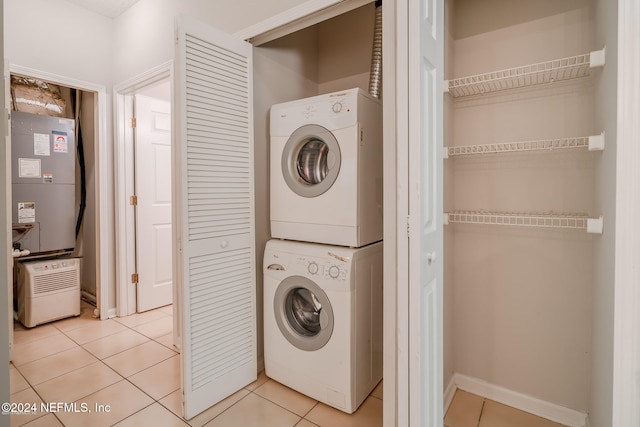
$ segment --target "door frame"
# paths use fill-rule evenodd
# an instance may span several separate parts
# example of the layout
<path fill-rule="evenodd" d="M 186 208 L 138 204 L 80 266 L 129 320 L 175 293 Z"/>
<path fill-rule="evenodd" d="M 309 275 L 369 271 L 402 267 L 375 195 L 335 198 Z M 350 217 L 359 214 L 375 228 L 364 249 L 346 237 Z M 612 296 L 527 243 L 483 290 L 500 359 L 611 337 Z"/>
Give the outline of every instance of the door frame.
<path fill-rule="evenodd" d="M 97 309 L 100 320 L 104 320 L 115 316 L 115 301 L 110 301 L 110 291 L 112 280 L 109 268 L 110 262 L 110 234 L 112 230 L 109 221 L 112 216 L 110 210 L 109 187 L 109 153 L 107 117 L 107 91 L 104 86 L 15 64 L 9 64 L 9 73 L 27 76 L 68 87 L 95 93 L 94 114 L 96 120 L 95 143 L 95 156 L 94 160 L 97 171 L 96 183 L 94 188 L 96 209 L 95 215 L 96 233 L 96 289 Z"/>
<path fill-rule="evenodd" d="M 640 212 L 640 198 L 637 185 L 640 180 L 640 148 L 636 142 L 640 139 L 640 128 L 637 124 L 637 119 L 640 114 L 638 99 L 640 92 L 640 83 L 637 77 L 640 72 L 640 30 L 637 25 L 640 15 L 640 6 L 636 0 L 618 0 L 618 53 L 617 132 L 616 199 L 614 306 L 613 311 L 613 343 L 612 426 L 623 426 L 640 425 L 640 409 L 637 404 L 640 399 L 640 385 L 637 379 L 640 372 L 640 293 L 637 289 L 640 282 L 640 270 L 636 267 L 640 253 L 640 235 L 637 223 Z"/>
<path fill-rule="evenodd" d="M 114 89 L 114 166 L 115 220 L 116 288 L 116 312 L 118 317 L 126 316 L 136 312 L 136 287 L 131 281 L 131 275 L 136 272 L 135 231 L 135 219 L 134 212 L 129 203 L 129 196 L 133 195 L 134 182 L 133 153 L 133 131 L 128 122 L 133 113 L 133 95 L 145 88 L 165 80 L 170 80 L 173 99 L 173 61 L 169 61 L 113 87 Z M 177 330 L 176 326 L 177 316 L 174 316 L 174 335 Z"/>

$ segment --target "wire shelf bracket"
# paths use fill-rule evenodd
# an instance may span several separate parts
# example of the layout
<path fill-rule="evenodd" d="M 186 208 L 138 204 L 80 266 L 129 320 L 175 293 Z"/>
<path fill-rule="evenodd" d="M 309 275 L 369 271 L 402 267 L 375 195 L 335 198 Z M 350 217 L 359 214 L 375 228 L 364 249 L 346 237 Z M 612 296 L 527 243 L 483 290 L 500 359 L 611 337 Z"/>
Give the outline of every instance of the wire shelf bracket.
<path fill-rule="evenodd" d="M 603 234 L 603 216 L 596 218 L 590 218 L 586 215 L 578 214 L 558 214 L 536 213 L 519 213 L 497 212 L 475 211 L 453 211 L 444 214 L 444 225 L 455 223 L 468 224 L 516 226 L 544 228 L 551 228 L 583 230 L 591 234 Z"/>
<path fill-rule="evenodd" d="M 549 151 L 582 148 L 588 148 L 589 151 L 600 151 L 604 150 L 605 141 L 604 132 L 598 135 L 579 137 L 573 137 L 539 140 L 487 144 L 483 145 L 474 145 L 447 147 L 443 151 L 445 159 L 456 156 L 492 154 L 538 151 Z"/>
<path fill-rule="evenodd" d="M 605 48 L 585 54 L 557 59 L 549 61 L 507 69 L 453 79 L 445 81 L 443 86 L 445 91 L 455 98 L 466 96 L 479 95 L 506 90 L 538 85 L 579 78 L 589 76 L 591 68 L 605 66 Z"/>

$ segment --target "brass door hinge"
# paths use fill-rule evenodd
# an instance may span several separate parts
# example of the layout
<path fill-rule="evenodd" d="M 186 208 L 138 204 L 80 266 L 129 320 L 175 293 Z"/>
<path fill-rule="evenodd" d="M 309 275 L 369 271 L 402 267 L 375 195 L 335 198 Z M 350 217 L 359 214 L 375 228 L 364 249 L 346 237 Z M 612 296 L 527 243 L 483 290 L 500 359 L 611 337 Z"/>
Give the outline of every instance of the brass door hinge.
<path fill-rule="evenodd" d="M 135 117 L 130 119 L 130 127 L 135 129 L 137 126 L 137 119 Z"/>
<path fill-rule="evenodd" d="M 137 283 L 139 282 L 139 278 L 138 273 L 133 273 L 131 277 L 131 279 L 132 283 L 138 284 Z"/>
<path fill-rule="evenodd" d="M 137 196 L 133 195 L 134 196 L 130 196 L 130 205 L 135 206 L 137 206 L 138 202 Z"/>

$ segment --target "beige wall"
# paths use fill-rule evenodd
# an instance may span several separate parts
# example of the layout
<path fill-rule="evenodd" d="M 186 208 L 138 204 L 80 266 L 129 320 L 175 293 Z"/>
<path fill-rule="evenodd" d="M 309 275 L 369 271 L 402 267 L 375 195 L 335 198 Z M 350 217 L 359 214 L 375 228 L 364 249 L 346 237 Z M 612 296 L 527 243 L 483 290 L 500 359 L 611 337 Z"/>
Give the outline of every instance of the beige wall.
<path fill-rule="evenodd" d="M 375 6 L 371 3 L 339 16 L 318 26 L 318 73 L 319 93 L 326 93 L 358 87 L 368 92 L 375 13 Z"/>
<path fill-rule="evenodd" d="M 98 231 L 96 221 L 96 210 L 95 191 L 97 178 L 95 158 L 96 160 L 96 142 L 94 137 L 96 129 L 95 102 L 95 94 L 83 90 L 81 102 L 81 127 L 82 131 L 85 162 L 85 173 L 87 193 L 86 208 L 84 213 L 80 245 L 80 253 L 83 257 L 82 266 L 81 289 L 97 298 L 97 260 L 96 249 Z M 81 186 L 77 185 L 77 193 L 79 194 Z"/>
<path fill-rule="evenodd" d="M 461 225 L 451 225 L 447 231 L 445 244 L 450 260 L 446 284 L 450 326 L 446 331 L 453 334 L 453 368 L 456 372 L 582 412 L 588 411 L 590 366 L 594 243 L 601 237 L 572 231 Z M 457 0 L 455 4 L 451 69 L 447 77 L 459 77 L 585 53 L 598 48 L 594 42 L 594 13 L 590 2 L 519 2 L 521 9 L 506 0 L 471 1 Z M 579 212 L 597 216 L 602 212 L 594 198 L 595 164 L 600 154 L 583 152 L 511 154 L 450 159 L 446 161 L 446 207 L 467 210 L 544 212 Z M 446 139 L 446 145 L 467 145 L 598 134 L 592 78 L 544 87 L 453 101 L 451 122 Z"/>
<path fill-rule="evenodd" d="M 190 15 L 208 24 L 231 34 L 287 10 L 304 2 L 304 0 L 283 0 L 258 2 L 251 0 L 213 0 L 209 1 L 197 0 L 141 0 L 114 21 L 114 65 L 112 69 L 115 83 L 124 81 L 172 59 L 174 55 L 174 17 L 180 14 Z"/>
<path fill-rule="evenodd" d="M 112 86 L 113 64 L 113 21 L 63 0 L 4 0 L 5 12 L 4 26 L 5 40 L 5 57 L 13 64 L 34 69 L 107 87 Z"/>

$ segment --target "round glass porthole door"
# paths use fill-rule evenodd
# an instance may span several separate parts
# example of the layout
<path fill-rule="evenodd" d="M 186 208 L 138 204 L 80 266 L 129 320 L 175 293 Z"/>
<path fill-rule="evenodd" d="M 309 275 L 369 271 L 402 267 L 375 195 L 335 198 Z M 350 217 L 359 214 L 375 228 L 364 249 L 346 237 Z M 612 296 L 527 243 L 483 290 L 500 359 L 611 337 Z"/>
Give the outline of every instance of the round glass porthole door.
<path fill-rule="evenodd" d="M 279 330 L 290 343 L 301 350 L 314 351 L 323 347 L 329 340 L 333 331 L 334 319 L 332 308 L 328 298 L 323 290 L 311 280 L 302 276 L 291 276 L 282 281 L 276 291 L 274 299 L 274 313 Z"/>
<path fill-rule="evenodd" d="M 333 184 L 337 178 L 340 170 L 341 160 L 339 145 L 334 135 L 324 127 L 317 125 L 305 125 L 293 132 L 284 147 L 282 155 L 282 171 L 285 181 L 291 190 L 302 197 L 316 197 L 327 191 Z"/>

